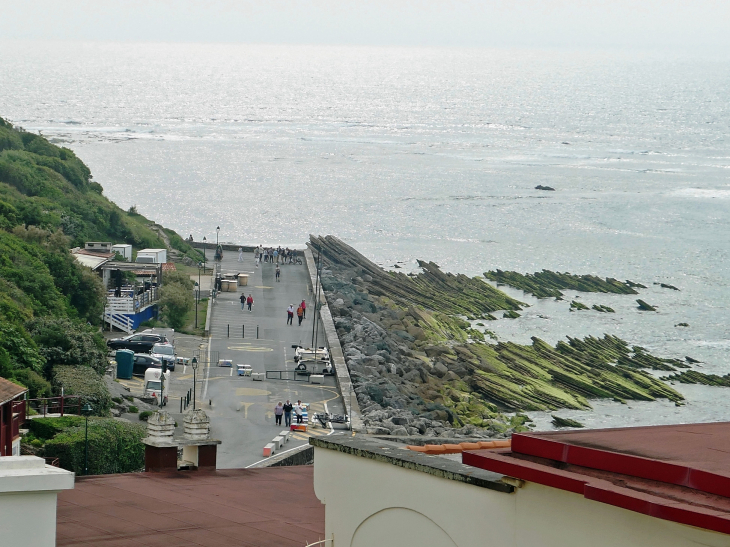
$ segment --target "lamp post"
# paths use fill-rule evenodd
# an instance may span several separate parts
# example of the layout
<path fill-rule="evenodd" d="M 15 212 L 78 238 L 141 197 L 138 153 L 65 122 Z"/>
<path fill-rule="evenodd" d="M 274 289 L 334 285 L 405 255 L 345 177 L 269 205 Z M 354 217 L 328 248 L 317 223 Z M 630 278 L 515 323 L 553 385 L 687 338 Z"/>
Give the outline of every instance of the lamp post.
<path fill-rule="evenodd" d="M 88 402 L 84 404 L 81 410 L 85 417 L 85 458 L 84 475 L 88 475 L 88 419 L 93 409 Z"/>
<path fill-rule="evenodd" d="M 198 367 L 198 362 L 196 357 L 193 357 L 192 362 L 192 366 L 194 374 L 193 398 L 193 410 L 197 409 L 196 408 L 196 374 Z"/>
<path fill-rule="evenodd" d="M 207 262 L 207 260 L 205 256 L 206 248 L 207 245 L 206 242 L 207 241 L 205 235 L 202 239 L 204 246 L 204 259 L 203 264 L 205 268 L 205 266 Z"/>
<path fill-rule="evenodd" d="M 197 283 L 196 292 L 196 297 L 195 301 L 196 305 L 195 318 L 195 328 L 198 329 L 198 304 L 200 300 L 201 281 L 200 274 L 202 265 L 199 261 L 198 266 L 199 278 Z"/>
<path fill-rule="evenodd" d="M 221 226 L 217 226 L 216 229 L 216 245 L 217 247 L 219 243 L 218 234 L 219 236 L 220 227 Z"/>

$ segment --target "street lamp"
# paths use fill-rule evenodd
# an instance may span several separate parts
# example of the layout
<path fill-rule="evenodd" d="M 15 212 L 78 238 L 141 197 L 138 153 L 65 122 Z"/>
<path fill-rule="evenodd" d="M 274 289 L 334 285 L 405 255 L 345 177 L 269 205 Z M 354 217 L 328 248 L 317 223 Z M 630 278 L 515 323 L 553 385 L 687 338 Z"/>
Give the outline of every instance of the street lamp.
<path fill-rule="evenodd" d="M 205 257 L 206 246 L 206 242 L 207 240 L 205 236 L 202 239 L 204 246 L 204 260 L 203 262 L 205 268 L 205 266 L 207 261 Z"/>
<path fill-rule="evenodd" d="M 85 460 L 84 475 L 88 475 L 88 419 L 93 409 L 88 402 L 84 404 L 81 410 L 86 418 L 85 429 Z"/>
<path fill-rule="evenodd" d="M 219 243 L 218 239 L 218 235 L 220 230 L 220 226 L 217 226 L 216 229 L 216 245 L 217 247 Z"/>
<path fill-rule="evenodd" d="M 198 265 L 199 279 L 197 283 L 197 289 L 195 303 L 196 301 L 195 322 L 195 328 L 198 329 L 198 304 L 200 300 L 201 280 L 200 276 L 201 274 L 201 269 L 202 265 L 199 261 Z"/>
<path fill-rule="evenodd" d="M 197 409 L 196 408 L 196 374 L 198 367 L 198 362 L 196 357 L 193 357 L 192 362 L 192 366 L 194 374 L 193 398 L 193 410 Z"/>

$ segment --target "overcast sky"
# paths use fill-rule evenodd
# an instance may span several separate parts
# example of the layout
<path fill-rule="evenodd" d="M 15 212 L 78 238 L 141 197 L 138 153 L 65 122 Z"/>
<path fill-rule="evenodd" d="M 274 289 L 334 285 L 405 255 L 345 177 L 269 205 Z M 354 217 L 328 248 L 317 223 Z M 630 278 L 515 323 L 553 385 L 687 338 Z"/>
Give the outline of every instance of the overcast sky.
<path fill-rule="evenodd" d="M 342 44 L 409 45 L 454 45 L 510 47 L 603 47 L 703 49 L 729 48 L 730 44 L 730 0 L 356 0 L 0 0 L 0 38 L 142 41 Z"/>

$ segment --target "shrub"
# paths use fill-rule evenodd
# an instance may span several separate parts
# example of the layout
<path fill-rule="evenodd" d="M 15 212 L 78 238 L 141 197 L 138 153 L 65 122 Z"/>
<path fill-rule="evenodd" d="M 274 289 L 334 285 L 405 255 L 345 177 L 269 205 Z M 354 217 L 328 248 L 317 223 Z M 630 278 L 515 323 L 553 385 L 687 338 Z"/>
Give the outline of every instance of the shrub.
<path fill-rule="evenodd" d="M 112 397 L 112 401 L 117 404 L 121 404 L 123 401 L 124 400 L 120 397 Z"/>
<path fill-rule="evenodd" d="M 144 446 L 140 440 L 146 436 L 146 428 L 141 424 L 134 424 L 124 421 L 105 418 L 95 418 L 89 420 L 88 436 L 89 446 L 88 452 L 89 474 L 103 474 L 133 472 L 144 468 Z M 59 458 L 60 467 L 79 474 L 84 472 L 85 426 L 80 426 L 61 432 L 45 443 L 44 452 L 46 456 Z"/>
<path fill-rule="evenodd" d="M 131 405 L 130 407 L 129 405 L 128 412 L 131 413 L 138 413 L 139 411 L 138 407 Z"/>
<path fill-rule="evenodd" d="M 45 358 L 47 371 L 55 368 L 60 365 L 69 365 L 93 368 L 98 374 L 103 374 L 107 367 L 106 348 L 102 336 L 92 328 L 64 318 L 44 317 L 31 320 L 25 326 L 33 337 L 33 341 L 39 346 L 40 354 Z"/>
<path fill-rule="evenodd" d="M 90 367 L 84 366 L 56 366 L 53 370 L 53 384 L 59 392 L 62 385 L 66 395 L 79 395 L 84 402 L 88 402 L 93 407 L 93 414 L 97 416 L 107 416 L 112 405 L 111 396 L 102 376 Z"/>
<path fill-rule="evenodd" d="M 30 441 L 30 443 L 33 447 L 40 448 L 42 445 L 43 447 L 43 442 L 39 439 L 34 439 Z"/>
<path fill-rule="evenodd" d="M 59 433 L 70 428 L 77 427 L 84 424 L 86 418 L 79 416 L 65 416 L 59 417 L 38 418 L 34 419 L 29 422 L 29 430 L 31 434 L 40 439 L 45 440 L 50 440 Z"/>
<path fill-rule="evenodd" d="M 15 382 L 28 388 L 30 398 L 36 398 L 49 397 L 52 393 L 51 384 L 35 371 L 28 369 L 14 370 L 12 380 Z"/>
<path fill-rule="evenodd" d="M 152 411 L 144 411 L 139 414 L 139 419 L 143 421 L 147 421 L 150 416 L 154 414 L 154 412 Z"/>
<path fill-rule="evenodd" d="M 161 290 L 160 309 L 169 326 L 177 330 L 184 326 L 186 314 L 192 309 L 194 303 L 192 291 L 179 283 L 165 283 Z"/>

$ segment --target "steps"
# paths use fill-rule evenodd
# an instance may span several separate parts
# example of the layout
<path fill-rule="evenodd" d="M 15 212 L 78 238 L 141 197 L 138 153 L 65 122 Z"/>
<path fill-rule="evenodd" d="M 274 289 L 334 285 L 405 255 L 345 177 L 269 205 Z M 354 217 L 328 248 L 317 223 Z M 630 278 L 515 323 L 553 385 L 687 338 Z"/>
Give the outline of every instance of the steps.
<path fill-rule="evenodd" d="M 128 333 L 130 334 L 134 332 L 133 324 L 133 320 L 129 317 L 123 314 L 114 314 L 109 312 L 105 312 L 102 317 L 103 321 L 113 327 Z"/>

